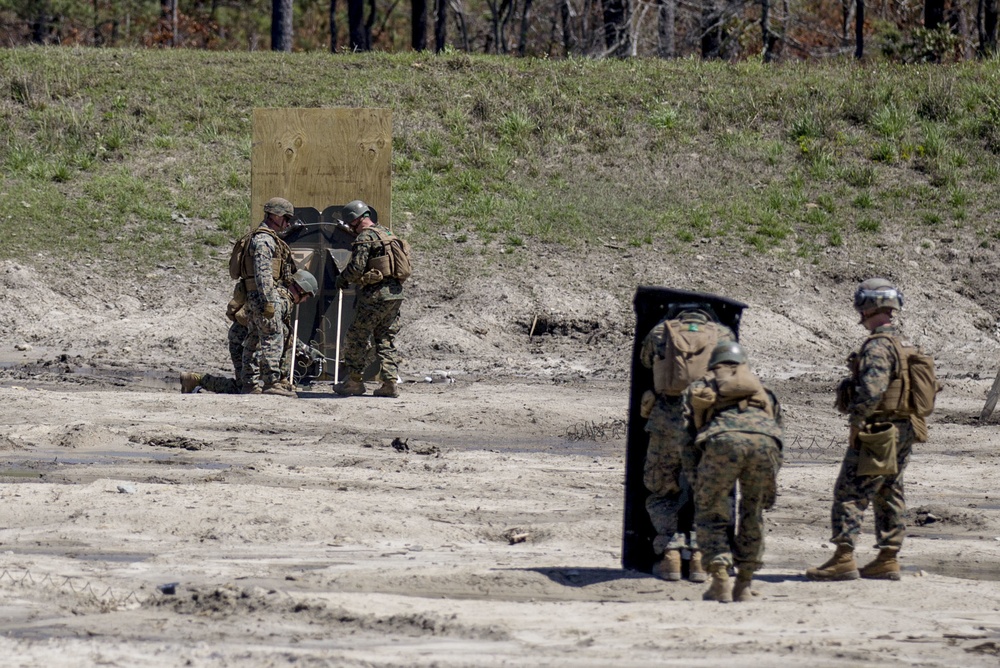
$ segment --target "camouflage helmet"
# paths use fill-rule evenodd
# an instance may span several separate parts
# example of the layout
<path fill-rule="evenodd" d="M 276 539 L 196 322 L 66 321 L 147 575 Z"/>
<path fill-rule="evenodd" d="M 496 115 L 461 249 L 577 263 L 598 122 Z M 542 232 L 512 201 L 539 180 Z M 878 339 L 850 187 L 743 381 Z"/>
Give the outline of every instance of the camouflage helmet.
<path fill-rule="evenodd" d="M 372 210 L 363 200 L 354 200 L 343 206 L 342 213 L 344 222 L 350 225 L 357 219 L 367 215 L 371 216 Z"/>
<path fill-rule="evenodd" d="M 289 218 L 294 217 L 294 208 L 291 202 L 283 198 L 275 197 L 270 199 L 265 203 L 263 208 L 265 213 L 278 215 Z"/>
<path fill-rule="evenodd" d="M 292 280 L 303 292 L 309 294 L 312 298 L 318 294 L 319 288 L 318 283 L 314 275 L 308 271 L 300 269 L 291 276 Z"/>
<path fill-rule="evenodd" d="M 723 363 L 729 363 L 742 364 L 747 360 L 741 346 L 737 342 L 731 341 L 718 343 L 713 350 L 708 363 L 709 369 L 713 369 Z"/>
<path fill-rule="evenodd" d="M 871 278 L 861 283 L 856 290 L 854 297 L 854 308 L 861 314 L 884 309 L 891 310 L 901 309 L 903 305 L 903 294 L 890 282 L 883 278 Z"/>

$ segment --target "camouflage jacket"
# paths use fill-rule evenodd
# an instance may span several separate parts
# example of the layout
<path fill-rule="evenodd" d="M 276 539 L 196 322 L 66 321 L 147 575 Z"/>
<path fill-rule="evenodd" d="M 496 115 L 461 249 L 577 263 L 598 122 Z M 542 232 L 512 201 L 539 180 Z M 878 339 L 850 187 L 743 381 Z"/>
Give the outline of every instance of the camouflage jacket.
<path fill-rule="evenodd" d="M 385 252 L 377 235 L 373 228 L 378 228 L 383 234 L 388 235 L 389 231 L 383 227 L 375 225 L 361 231 L 357 236 L 353 244 L 351 258 L 347 266 L 342 273 L 343 279 L 353 284 L 360 284 L 361 277 L 367 270 L 370 257 L 375 253 L 380 255 Z M 385 277 L 381 282 L 367 285 L 359 285 L 358 294 L 361 299 L 370 302 L 377 302 L 403 299 L 403 286 L 397 279 L 390 277 Z"/>
<path fill-rule="evenodd" d="M 278 285 L 288 285 L 296 269 L 290 250 L 285 242 L 279 239 L 267 230 L 263 230 L 253 234 L 250 240 L 248 250 L 252 262 L 257 290 L 265 301 L 272 302 L 278 302 L 281 296 L 276 292 Z M 275 270 L 276 262 L 280 267 Z"/>
<path fill-rule="evenodd" d="M 735 432 L 758 433 L 773 437 L 781 445 L 783 441 L 783 418 L 780 404 L 771 390 L 764 388 L 773 407 L 774 417 L 770 416 L 764 409 L 749 405 L 741 409 L 740 405 L 731 405 L 714 413 L 709 421 L 699 430 L 695 429 L 693 417 L 694 411 L 690 397 L 701 388 L 713 388 L 715 378 L 711 375 L 693 382 L 683 394 L 684 410 L 687 428 L 698 444 L 717 434 L 725 432 Z"/>
<path fill-rule="evenodd" d="M 852 372 L 849 378 L 849 399 L 847 404 L 850 425 L 861 428 L 876 412 L 890 383 L 899 373 L 895 350 L 891 342 L 882 337 L 866 339 L 859 350 L 851 355 L 848 360 L 848 366 Z M 872 334 L 888 334 L 898 337 L 900 332 L 894 325 L 884 325 L 876 329 Z"/>

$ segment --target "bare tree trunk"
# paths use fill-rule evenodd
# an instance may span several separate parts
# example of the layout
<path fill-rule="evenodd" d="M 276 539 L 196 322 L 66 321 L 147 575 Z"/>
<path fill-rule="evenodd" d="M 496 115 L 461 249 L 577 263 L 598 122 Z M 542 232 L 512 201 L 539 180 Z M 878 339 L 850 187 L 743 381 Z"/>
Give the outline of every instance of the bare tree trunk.
<path fill-rule="evenodd" d="M 471 51 L 471 47 L 468 33 L 468 29 L 464 9 L 461 5 L 460 0 L 451 0 L 451 6 L 454 17 L 457 30 L 459 34 L 463 50 L 467 53 Z"/>
<path fill-rule="evenodd" d="M 658 0 L 657 48 L 657 55 L 661 58 L 672 58 L 676 57 L 676 46 L 675 42 L 676 22 L 676 0 Z"/>
<path fill-rule="evenodd" d="M 435 43 L 435 52 L 439 53 L 444 50 L 446 42 L 447 1 L 448 0 L 435 0 L 435 19 L 434 23 Z"/>
<path fill-rule="evenodd" d="M 855 33 L 855 39 L 856 45 L 854 57 L 858 60 L 863 59 L 864 45 L 864 23 L 865 7 L 864 0 L 856 0 Z"/>
<path fill-rule="evenodd" d="M 292 48 L 292 0 L 272 0 L 271 45 L 271 51 L 291 52 Z"/>
<path fill-rule="evenodd" d="M 703 0 L 700 28 L 701 28 L 701 55 L 703 59 L 717 59 L 722 57 L 721 48 L 724 39 L 721 22 L 722 14 L 721 10 L 716 4 L 717 0 Z"/>
<path fill-rule="evenodd" d="M 569 56 L 576 52 L 577 44 L 573 23 L 575 13 L 571 4 L 571 0 L 562 0 L 559 10 L 561 23 L 564 52 L 564 56 Z"/>
<path fill-rule="evenodd" d="M 953 5 L 953 9 L 956 13 L 957 24 L 956 28 L 961 40 L 961 56 L 963 60 L 968 60 L 972 58 L 971 45 L 971 33 L 968 16 L 968 7 L 964 0 L 957 2 Z"/>
<path fill-rule="evenodd" d="M 330 49 L 331 53 L 336 53 L 338 48 L 338 28 L 336 18 L 336 6 L 337 0 L 330 0 L 329 13 L 330 37 Z"/>
<path fill-rule="evenodd" d="M 411 0 L 411 45 L 414 51 L 424 51 L 427 47 L 427 41 L 426 37 L 427 29 L 427 4 L 426 0 Z"/>
<path fill-rule="evenodd" d="M 944 17 L 944 0 L 925 0 L 924 5 L 924 27 L 930 30 L 935 30 L 942 24 Z"/>
<path fill-rule="evenodd" d="M 605 46 L 609 53 L 617 57 L 627 57 L 631 52 L 631 43 L 629 31 L 630 11 L 630 0 L 602 0 L 604 27 Z"/>
<path fill-rule="evenodd" d="M 773 34 L 770 30 L 770 0 L 761 0 L 762 9 L 761 10 L 761 25 L 763 53 L 763 61 L 768 64 L 774 60 L 773 49 L 775 40 Z"/>
<path fill-rule="evenodd" d="M 348 0 L 348 11 L 349 31 L 350 47 L 352 51 L 368 51 L 368 46 L 364 23 L 364 0 Z"/>
<path fill-rule="evenodd" d="M 524 6 L 522 11 L 518 50 L 518 54 L 522 57 L 526 55 L 528 32 L 530 21 L 530 13 L 532 5 L 532 0 L 524 0 Z"/>
<path fill-rule="evenodd" d="M 983 38 L 981 42 L 980 50 L 982 55 L 991 55 L 996 53 L 997 47 L 998 5 L 998 0 L 984 0 L 983 9 Z"/>

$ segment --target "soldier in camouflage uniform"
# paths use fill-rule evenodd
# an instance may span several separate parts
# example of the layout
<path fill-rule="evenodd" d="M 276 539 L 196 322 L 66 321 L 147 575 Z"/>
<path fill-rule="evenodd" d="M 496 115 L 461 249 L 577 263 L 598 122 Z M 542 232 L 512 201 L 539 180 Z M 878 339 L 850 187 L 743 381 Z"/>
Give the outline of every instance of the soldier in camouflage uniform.
<path fill-rule="evenodd" d="M 780 406 L 776 398 L 747 367 L 745 355 L 737 342 L 723 342 L 714 347 L 707 376 L 690 385 L 684 394 L 684 408 L 688 431 L 696 436 L 685 444 L 684 455 L 686 470 L 694 468 L 695 519 L 704 567 L 713 579 L 703 599 L 723 602 L 751 600 L 751 575 L 763 565 L 764 541 L 763 510 L 773 506 L 776 495 L 776 478 L 782 462 L 782 422 Z M 737 480 L 740 486 L 739 528 L 731 549 L 728 532 L 731 519 L 730 493 Z M 729 569 L 735 565 L 737 572 L 736 582 L 730 590 Z"/>
<path fill-rule="evenodd" d="M 249 393 L 264 393 L 295 397 L 294 388 L 281 375 L 281 362 L 286 334 L 282 319 L 289 307 L 290 297 L 285 290 L 296 270 L 290 249 L 280 235 L 287 229 L 294 214 L 294 208 L 290 202 L 282 198 L 272 198 L 263 206 L 266 216 L 258 228 L 252 231 L 242 259 L 240 274 L 247 292 L 248 335 L 244 342 L 243 355 L 244 378 L 249 380 L 242 391 Z"/>
<path fill-rule="evenodd" d="M 674 582 L 682 577 L 682 550 L 690 550 L 689 580 L 703 583 L 707 577 L 701 566 L 697 535 L 691 524 L 694 513 L 694 498 L 688 478 L 683 470 L 681 452 L 692 436 L 687 432 L 681 395 L 656 391 L 648 398 L 652 400 L 645 429 L 650 436 L 644 466 L 644 485 L 650 492 L 645 504 L 656 535 L 652 546 L 658 558 L 652 569 L 653 575 Z M 695 303 L 676 307 L 648 333 L 643 342 L 640 354 L 640 362 L 651 370 L 667 356 L 667 323 L 672 320 L 683 322 L 685 329 L 715 327 L 717 341 L 736 341 L 733 331 L 718 322 L 711 310 Z"/>
<path fill-rule="evenodd" d="M 349 263 L 336 280 L 337 288 L 343 290 L 354 284 L 358 285 L 355 316 L 344 341 L 343 359 L 349 375 L 348 379 L 334 386 L 335 392 L 343 396 L 363 395 L 366 391 L 362 375 L 368 361 L 368 350 L 372 343 L 380 367 L 378 378 L 382 381 L 381 386 L 373 391 L 373 395 L 383 397 L 398 397 L 398 353 L 394 342 L 399 330 L 400 308 L 404 297 L 402 283 L 395 278 L 370 269 L 370 260 L 385 254 L 386 250 L 380 240 L 379 235 L 388 236 L 390 231 L 378 225 L 372 218 L 372 209 L 362 201 L 356 200 L 346 204 L 343 210 L 344 220 L 356 235 Z"/>
<path fill-rule="evenodd" d="M 227 310 L 227 316 L 232 322 L 227 335 L 230 354 L 234 369 L 234 377 L 227 377 L 205 373 L 184 372 L 180 374 L 182 393 L 190 393 L 200 389 L 211 393 L 240 394 L 243 387 L 253 384 L 253 375 L 260 366 L 256 364 L 246 371 L 243 362 L 243 353 L 250 335 L 245 303 L 235 298 Z M 287 289 L 283 286 L 278 288 L 281 302 L 282 326 L 285 334 L 284 349 L 281 360 L 281 378 L 289 378 L 291 358 L 292 307 L 318 294 L 318 282 L 309 271 L 299 270 L 292 275 L 292 280 Z M 299 340 L 296 347 L 296 360 L 308 364 L 324 357 L 320 351 Z M 256 345 L 251 341 L 249 345 Z"/>
<path fill-rule="evenodd" d="M 926 435 L 926 425 L 921 417 L 898 413 L 901 380 L 900 365 L 894 344 L 885 335 L 898 339 L 900 332 L 891 320 L 903 304 L 903 294 L 884 278 L 864 280 L 856 291 L 854 305 L 860 316 L 860 323 L 872 334 L 848 360 L 851 373 L 838 387 L 837 408 L 849 416 L 849 442 L 834 489 L 834 498 L 831 512 L 832 542 L 836 547 L 835 554 L 821 566 L 807 569 L 806 575 L 809 579 L 823 581 L 853 580 L 859 578 L 899 580 L 900 572 L 897 556 L 905 535 L 904 472 L 918 433 Z M 859 434 L 868 433 L 875 422 L 893 424 L 897 433 L 896 473 L 889 475 L 860 475 L 858 471 L 861 449 Z M 874 505 L 876 541 L 879 552 L 875 560 L 858 569 L 854 557 L 855 539 L 859 532 L 864 511 L 870 503 Z"/>

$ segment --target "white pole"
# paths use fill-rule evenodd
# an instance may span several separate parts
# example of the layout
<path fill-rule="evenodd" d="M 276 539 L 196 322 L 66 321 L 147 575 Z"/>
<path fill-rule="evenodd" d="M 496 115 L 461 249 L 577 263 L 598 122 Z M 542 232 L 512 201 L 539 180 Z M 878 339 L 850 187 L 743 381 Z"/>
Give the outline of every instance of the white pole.
<path fill-rule="evenodd" d="M 296 303 L 295 315 L 292 338 L 291 355 L 289 378 L 289 383 L 294 386 L 294 371 L 296 363 L 295 354 L 296 356 L 297 338 L 297 333 L 299 321 L 299 305 Z"/>
<path fill-rule="evenodd" d="M 339 382 L 340 347 L 342 319 L 343 290 L 338 287 L 338 301 L 337 320 L 336 333 L 335 356 L 335 372 L 334 382 L 335 384 Z"/>

